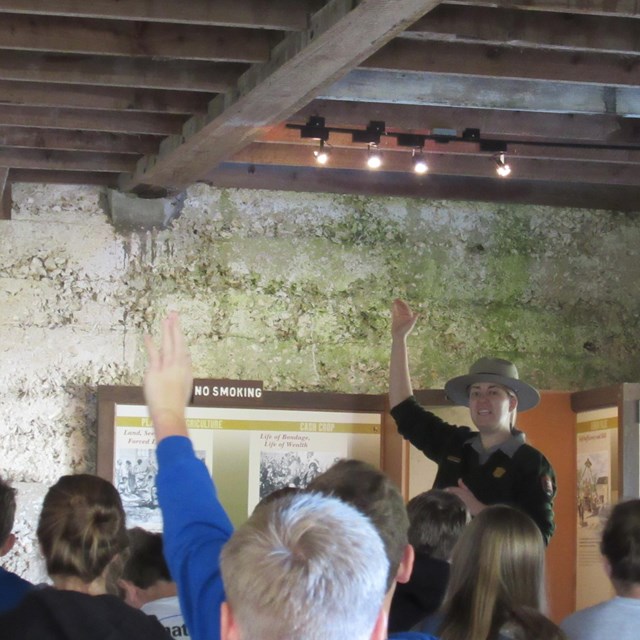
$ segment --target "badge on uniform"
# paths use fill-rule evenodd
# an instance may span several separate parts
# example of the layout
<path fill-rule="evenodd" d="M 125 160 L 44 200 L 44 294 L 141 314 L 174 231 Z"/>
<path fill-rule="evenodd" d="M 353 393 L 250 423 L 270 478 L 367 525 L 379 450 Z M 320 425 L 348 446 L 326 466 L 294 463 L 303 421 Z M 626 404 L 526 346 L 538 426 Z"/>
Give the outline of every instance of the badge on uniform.
<path fill-rule="evenodd" d="M 506 469 L 502 467 L 496 467 L 493 472 L 492 476 L 496 478 L 500 478 L 506 473 Z"/>
<path fill-rule="evenodd" d="M 461 462 L 461 458 L 451 455 L 450 455 L 445 458 L 449 461 L 457 463 L 459 463 Z"/>
<path fill-rule="evenodd" d="M 549 496 L 553 496 L 553 485 L 552 480 L 550 476 L 545 474 L 546 475 L 541 476 L 541 480 L 542 488 L 545 494 Z"/>

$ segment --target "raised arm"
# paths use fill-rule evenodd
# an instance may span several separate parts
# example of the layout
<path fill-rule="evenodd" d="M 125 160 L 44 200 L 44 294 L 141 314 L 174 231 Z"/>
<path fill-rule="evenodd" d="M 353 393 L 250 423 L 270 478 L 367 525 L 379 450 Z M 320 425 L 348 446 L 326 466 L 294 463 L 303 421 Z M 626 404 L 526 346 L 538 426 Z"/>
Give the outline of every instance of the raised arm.
<path fill-rule="evenodd" d="M 415 325 L 419 314 L 413 313 L 407 303 L 397 298 L 392 305 L 392 324 L 391 328 L 392 340 L 390 363 L 389 396 L 390 405 L 391 409 L 413 394 L 408 365 L 408 356 L 406 339 Z"/>
<path fill-rule="evenodd" d="M 177 584 L 181 608 L 192 640 L 220 640 L 220 606 L 225 598 L 219 564 L 219 552 L 232 534 L 233 527 L 218 498 L 212 479 L 206 466 L 196 455 L 187 431 L 185 409 L 190 397 L 193 382 L 191 360 L 182 333 L 177 314 L 171 312 L 163 322 L 159 349 L 147 336 L 148 366 L 144 382 L 145 397 L 156 434 L 158 467 L 156 482 L 159 502 L 163 517 L 164 551 L 172 578 Z"/>
<path fill-rule="evenodd" d="M 185 417 L 185 408 L 191 395 L 193 381 L 191 359 L 183 337 L 177 313 L 171 312 L 162 323 L 161 346 L 157 347 L 150 336 L 144 336 L 148 357 L 148 365 L 144 380 L 144 392 L 150 415 L 156 434 L 157 443 L 169 436 L 188 436 Z"/>

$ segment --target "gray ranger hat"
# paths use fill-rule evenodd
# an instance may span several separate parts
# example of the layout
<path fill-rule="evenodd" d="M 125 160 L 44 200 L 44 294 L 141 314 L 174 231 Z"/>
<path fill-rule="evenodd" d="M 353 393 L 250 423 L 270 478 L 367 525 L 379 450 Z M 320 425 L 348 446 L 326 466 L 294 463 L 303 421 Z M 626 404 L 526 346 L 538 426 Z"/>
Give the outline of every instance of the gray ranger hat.
<path fill-rule="evenodd" d="M 535 388 L 519 379 L 517 368 L 513 363 L 503 359 L 483 357 L 472 364 L 467 375 L 459 376 L 448 381 L 445 385 L 445 392 L 452 401 L 459 405 L 469 406 L 469 388 L 472 384 L 480 382 L 488 382 L 499 384 L 512 390 L 518 398 L 518 411 L 525 411 L 534 407 L 540 402 L 540 394 Z"/>

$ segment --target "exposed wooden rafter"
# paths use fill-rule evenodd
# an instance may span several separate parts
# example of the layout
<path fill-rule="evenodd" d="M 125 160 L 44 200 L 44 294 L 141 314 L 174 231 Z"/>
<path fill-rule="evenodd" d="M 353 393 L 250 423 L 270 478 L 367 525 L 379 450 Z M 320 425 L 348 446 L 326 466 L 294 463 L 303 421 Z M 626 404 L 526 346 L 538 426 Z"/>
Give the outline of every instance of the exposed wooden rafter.
<path fill-rule="evenodd" d="M 347 72 L 437 4 L 436 0 L 363 0 L 352 9 L 352 3 L 344 0 L 331 0 L 311 20 L 311 26 L 306 32 L 289 36 L 273 50 L 269 65 L 252 66 L 239 80 L 235 90 L 215 99 L 210 107 L 210 115 L 205 121 L 194 119 L 186 125 L 181 136 L 164 140 L 158 156 L 143 158 L 132 178 L 123 182 L 123 186 L 130 189 L 150 185 L 179 190 L 205 175 L 210 168 L 255 139 L 264 127 L 270 126 L 288 117 L 325 87 Z"/>
<path fill-rule="evenodd" d="M 477 199 L 640 210 L 638 191 L 640 136 L 640 0 L 273 0 L 91 0 L 0 0 L 0 165 L 4 167 L 4 198 L 18 180 L 109 185 L 151 196 L 181 190 L 199 180 L 225 186 L 382 193 L 420 197 L 452 197 L 458 194 Z M 374 173 L 362 167 L 363 144 L 355 144 L 348 133 L 331 133 L 332 167 L 316 167 L 311 153 L 317 144 L 285 124 L 303 125 L 312 116 L 324 117 L 328 127 L 364 129 L 370 121 L 384 121 L 387 132 L 430 134 L 441 129 L 459 135 L 469 128 L 506 145 L 514 173 L 508 180 L 496 179 L 491 154 L 468 142 L 424 143 L 432 170 L 418 179 L 409 170 L 410 148 L 398 146 L 393 135 L 382 136 L 380 144 L 386 155 L 384 170 Z"/>

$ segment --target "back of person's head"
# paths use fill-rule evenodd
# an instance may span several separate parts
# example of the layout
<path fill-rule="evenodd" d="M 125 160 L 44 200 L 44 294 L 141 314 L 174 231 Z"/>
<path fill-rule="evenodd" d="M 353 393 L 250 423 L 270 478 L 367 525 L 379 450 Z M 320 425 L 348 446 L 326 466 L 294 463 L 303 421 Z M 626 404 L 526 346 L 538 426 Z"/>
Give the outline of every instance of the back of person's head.
<path fill-rule="evenodd" d="M 50 488 L 45 497 L 37 529 L 37 537 L 44 556 L 49 576 L 77 577 L 88 584 L 103 574 L 105 569 L 118 553 L 126 549 L 128 543 L 125 525 L 125 516 L 119 495 L 111 483 L 94 475 L 80 474 L 63 476 Z"/>
<path fill-rule="evenodd" d="M 153 533 L 139 527 L 128 529 L 129 548 L 128 557 L 124 565 L 121 578 L 131 582 L 140 589 L 147 589 L 160 581 L 172 582 L 172 580 L 163 552 L 163 538 L 161 533 Z"/>
<path fill-rule="evenodd" d="M 14 524 L 16 509 L 16 490 L 0 477 L 0 547 L 1 549 L 9 537 L 12 531 Z"/>
<path fill-rule="evenodd" d="M 408 534 L 409 542 L 416 551 L 437 559 L 446 561 L 450 559 L 453 548 L 464 528 L 469 521 L 470 515 L 461 499 L 451 493 L 437 489 L 432 489 L 416 496 L 407 503 L 407 510 L 410 524 Z"/>
<path fill-rule="evenodd" d="M 443 606 L 443 620 L 440 630 L 441 640 L 483 640 L 496 638 L 501 626 L 509 621 L 512 612 L 518 607 L 526 606 L 539 611 L 544 608 L 544 543 L 539 529 L 528 515 L 516 509 L 501 504 L 485 508 L 466 526 L 453 550 L 450 578 Z"/>
<path fill-rule="evenodd" d="M 389 562 L 389 574 L 387 584 L 387 590 L 394 584 L 399 567 L 408 544 L 409 521 L 404 501 L 397 487 L 386 474 L 367 463 L 359 460 L 345 459 L 337 462 L 326 471 L 315 478 L 308 486 L 309 490 L 335 496 L 351 505 L 370 518 L 382 539 Z"/>
<path fill-rule="evenodd" d="M 238 529 L 224 547 L 221 556 L 221 569 L 228 605 L 240 639 L 281 640 L 291 638 L 304 638 L 308 640 L 369 640 L 378 621 L 386 588 L 388 565 L 381 539 L 368 519 L 352 507 L 338 499 L 311 493 L 301 493 L 284 496 L 258 506 L 244 525 Z"/>
<path fill-rule="evenodd" d="M 612 510 L 603 531 L 600 548 L 610 567 L 610 577 L 619 595 L 624 595 L 640 584 L 640 499 L 634 499 L 618 503 Z"/>

